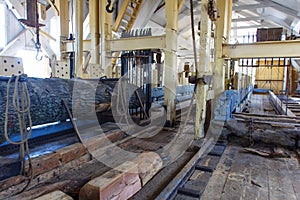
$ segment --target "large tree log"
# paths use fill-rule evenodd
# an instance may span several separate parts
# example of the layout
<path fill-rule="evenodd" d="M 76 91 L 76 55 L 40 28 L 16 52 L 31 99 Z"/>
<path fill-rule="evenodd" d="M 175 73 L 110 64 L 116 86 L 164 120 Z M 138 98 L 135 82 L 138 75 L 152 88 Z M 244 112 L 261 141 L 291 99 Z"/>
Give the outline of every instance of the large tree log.
<path fill-rule="evenodd" d="M 111 97 L 114 90 L 113 86 L 116 85 L 117 81 L 91 80 L 73 79 L 69 80 L 54 78 L 48 79 L 28 78 L 27 85 L 31 102 L 30 109 L 32 124 L 35 125 L 39 125 L 59 121 L 64 121 L 69 117 L 62 103 L 62 98 L 66 101 L 68 106 L 72 113 L 77 118 L 86 118 L 87 114 L 90 115 L 96 112 L 101 112 L 110 109 L 111 103 Z M 14 87 L 14 82 L 12 82 L 10 86 L 9 100 L 8 125 L 8 131 L 11 135 L 19 132 L 19 123 L 17 115 L 12 103 Z M 0 98 L 0 136 L 3 136 L 4 132 L 5 112 L 7 97 L 7 81 L 0 81 L 0 94 L 2 98 Z M 140 106 L 140 104 L 135 96 L 132 95 L 129 103 L 129 107 L 136 108 Z M 135 90 L 137 88 L 132 85 L 128 84 L 125 91 L 127 94 L 127 90 Z M 144 100 L 143 90 L 138 89 L 140 95 L 142 100 Z"/>
<path fill-rule="evenodd" d="M 251 129 L 249 129 L 250 124 L 245 122 L 234 119 L 231 119 L 227 121 L 226 126 L 231 132 L 233 134 L 240 137 L 247 138 L 251 137 L 254 141 L 261 141 L 267 143 L 285 146 L 289 147 L 293 147 L 297 146 L 298 141 L 300 137 L 300 129 L 296 128 L 292 126 L 290 127 L 285 126 L 287 125 L 279 126 L 277 125 L 279 124 L 265 123 L 253 123 L 253 130 L 251 133 Z"/>

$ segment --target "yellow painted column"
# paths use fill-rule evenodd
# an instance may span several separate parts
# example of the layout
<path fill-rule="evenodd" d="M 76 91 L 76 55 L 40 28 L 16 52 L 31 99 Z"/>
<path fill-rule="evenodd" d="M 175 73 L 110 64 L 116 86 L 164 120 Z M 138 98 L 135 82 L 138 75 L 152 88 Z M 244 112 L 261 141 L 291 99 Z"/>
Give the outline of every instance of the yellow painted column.
<path fill-rule="evenodd" d="M 83 73 L 82 69 L 83 61 L 83 30 L 84 12 L 84 0 L 76 0 L 75 3 L 75 45 L 76 43 L 75 55 L 76 63 L 75 61 L 76 73 L 76 77 L 82 77 Z"/>
<path fill-rule="evenodd" d="M 210 62 L 211 40 L 211 21 L 208 15 L 207 9 L 209 0 L 201 0 L 201 12 L 200 35 L 200 60 L 197 66 L 197 79 L 199 79 L 206 75 L 210 75 Z M 209 86 L 208 85 L 198 81 L 197 85 L 196 96 L 196 108 L 195 131 L 195 139 L 199 139 L 205 136 L 204 130 L 204 126 L 206 113 L 206 106 L 207 94 Z"/>
<path fill-rule="evenodd" d="M 167 109 L 167 125 L 172 126 L 174 125 L 176 118 L 176 94 L 177 72 L 177 42 L 178 20 L 178 1 L 170 0 L 165 0 L 166 14 L 166 38 L 165 59 L 165 69 L 164 82 L 165 86 L 164 87 L 164 104 Z"/>
<path fill-rule="evenodd" d="M 217 0 L 217 5 L 219 13 L 219 17 L 220 16 L 216 22 L 215 39 L 215 58 L 214 77 L 213 86 L 216 98 L 217 97 L 225 90 L 225 69 L 228 64 L 228 62 L 226 63 L 222 57 L 223 53 L 222 52 L 222 44 L 224 43 L 228 43 L 229 41 L 231 25 L 232 7 L 232 0 Z M 226 37 L 226 40 L 222 39 Z"/>
<path fill-rule="evenodd" d="M 108 77 L 112 77 L 111 58 L 111 53 L 106 41 L 112 38 L 112 14 L 106 12 L 106 8 L 107 1 L 105 0 L 100 0 L 100 30 L 101 42 L 100 46 L 101 52 L 101 66 L 104 71 L 105 75 Z"/>
<path fill-rule="evenodd" d="M 99 12 L 100 14 L 99 0 L 89 0 L 89 8 L 90 24 L 91 42 L 91 61 L 89 61 L 93 64 L 100 64 L 100 36 L 99 29 L 100 31 L 99 25 L 100 27 L 99 20 Z"/>
<path fill-rule="evenodd" d="M 69 4 L 68 0 L 60 0 L 58 4 L 59 14 L 60 33 L 60 41 L 59 39 L 60 52 L 57 56 L 57 60 L 67 61 L 67 60 L 63 55 L 63 51 L 64 53 L 67 49 L 67 44 L 65 41 L 69 36 Z"/>

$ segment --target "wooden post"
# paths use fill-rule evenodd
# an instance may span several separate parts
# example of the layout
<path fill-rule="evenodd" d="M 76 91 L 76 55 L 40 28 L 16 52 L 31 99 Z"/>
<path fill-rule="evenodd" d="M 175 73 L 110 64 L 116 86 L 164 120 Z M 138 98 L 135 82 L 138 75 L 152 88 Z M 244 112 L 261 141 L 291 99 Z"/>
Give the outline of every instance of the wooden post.
<path fill-rule="evenodd" d="M 112 32 L 112 14 L 111 14 L 107 12 L 105 6 L 106 8 L 107 1 L 105 0 L 100 0 L 100 18 L 101 46 L 101 65 L 103 70 L 104 68 L 104 72 L 107 77 L 112 77 L 112 72 L 110 55 L 109 49 L 106 41 L 112 38 L 111 36 Z"/>
<path fill-rule="evenodd" d="M 204 75 L 208 75 L 210 71 L 210 50 L 211 28 L 211 21 L 208 15 L 207 9 L 209 1 L 210 0 L 202 0 L 201 3 L 201 14 L 200 37 L 200 59 L 199 64 L 197 67 L 197 79 L 201 79 Z M 199 139 L 204 137 L 204 127 L 206 112 L 206 105 L 207 97 L 208 85 L 200 82 L 198 82 L 196 93 L 196 109 L 195 132 L 195 139 Z"/>
<path fill-rule="evenodd" d="M 178 19 L 178 1 L 170 0 L 165 0 L 166 6 L 166 37 L 165 60 L 165 73 L 164 80 L 165 84 L 164 97 L 164 104 L 167 108 L 167 125 L 173 126 L 175 122 L 176 114 L 176 93 L 177 71 L 177 41 Z"/>
<path fill-rule="evenodd" d="M 100 51 L 99 53 L 100 48 L 100 44 L 99 23 L 99 15 L 100 11 L 99 2 L 98 0 L 90 0 L 89 2 L 89 6 L 90 24 L 91 42 L 91 63 L 96 64 L 100 64 Z"/>
<path fill-rule="evenodd" d="M 217 0 L 217 5 L 219 13 L 219 17 L 220 16 L 216 22 L 215 39 L 215 57 L 214 78 L 213 86 L 215 94 L 217 96 L 218 96 L 224 91 L 225 87 L 225 71 L 224 64 L 228 64 L 229 63 L 225 63 L 222 57 L 222 51 L 223 37 L 225 37 L 226 38 L 225 43 L 228 43 L 230 34 L 232 10 L 232 0 Z"/>
<path fill-rule="evenodd" d="M 65 41 L 69 36 L 69 5 L 68 0 L 60 0 L 59 3 L 59 10 L 60 16 L 59 14 L 60 28 L 60 41 L 59 39 L 60 52 L 57 56 L 57 60 L 66 61 L 68 60 L 63 56 L 63 51 L 64 53 L 67 49 L 67 44 Z"/>
<path fill-rule="evenodd" d="M 76 75 L 77 77 L 81 77 L 83 74 L 82 68 L 83 62 L 83 29 L 84 11 L 84 1 L 82 0 L 76 0 L 75 3 L 75 25 L 76 23 L 75 30 L 75 37 L 76 49 L 75 53 L 76 65 L 75 64 L 76 70 Z"/>

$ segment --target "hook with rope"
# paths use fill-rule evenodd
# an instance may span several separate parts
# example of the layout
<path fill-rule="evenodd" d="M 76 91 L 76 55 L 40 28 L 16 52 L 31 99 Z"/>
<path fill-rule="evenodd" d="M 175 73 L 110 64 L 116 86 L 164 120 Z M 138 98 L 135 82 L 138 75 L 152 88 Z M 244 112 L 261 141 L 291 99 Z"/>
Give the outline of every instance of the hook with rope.
<path fill-rule="evenodd" d="M 113 13 L 114 9 L 113 5 L 112 8 L 110 8 L 112 3 L 111 0 L 107 0 L 106 11 L 109 13 Z"/>

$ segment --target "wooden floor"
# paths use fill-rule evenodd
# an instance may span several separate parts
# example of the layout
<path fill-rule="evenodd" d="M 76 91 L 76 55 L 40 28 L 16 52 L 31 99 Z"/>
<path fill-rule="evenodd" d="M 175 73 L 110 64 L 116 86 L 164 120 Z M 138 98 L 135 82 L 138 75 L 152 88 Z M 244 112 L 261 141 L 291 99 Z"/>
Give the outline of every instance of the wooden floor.
<path fill-rule="evenodd" d="M 270 158 L 264 158 L 257 155 L 247 154 L 242 152 L 243 147 L 235 146 L 229 146 L 224 153 L 216 170 L 211 178 L 201 199 L 216 200 L 237 200 L 241 199 L 258 200 L 295 200 L 300 199 L 300 176 L 299 163 L 294 157 L 290 158 L 282 158 L 278 159 Z"/>
<path fill-rule="evenodd" d="M 299 161 L 297 155 L 292 151 L 284 150 L 291 158 L 267 158 L 256 155 L 245 153 L 240 145 L 229 143 L 217 167 L 209 181 L 209 182 L 201 198 L 205 200 L 238 200 L 242 199 L 249 200 L 300 200 L 300 174 Z M 268 100 L 268 96 L 260 95 L 252 95 L 249 109 L 250 113 L 261 114 L 275 114 Z M 255 148 L 261 149 L 268 148 L 275 148 L 273 147 L 267 147 L 263 145 L 252 147 Z"/>

